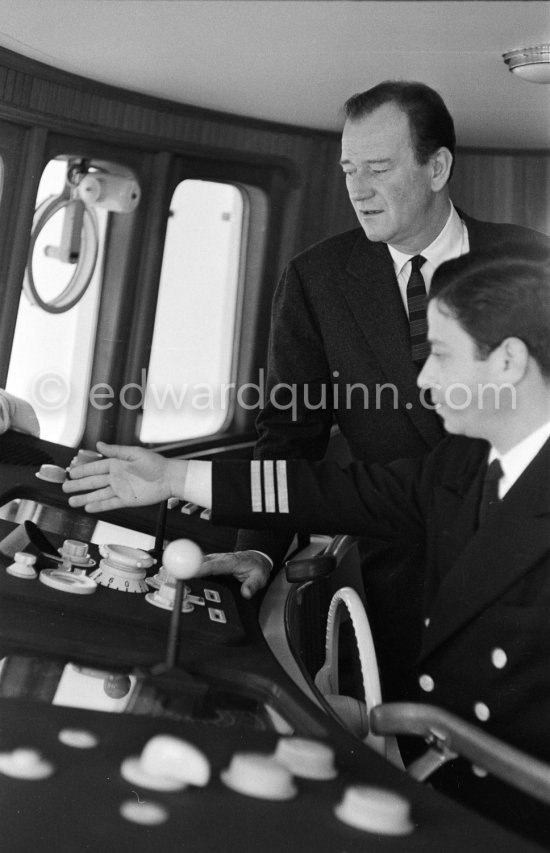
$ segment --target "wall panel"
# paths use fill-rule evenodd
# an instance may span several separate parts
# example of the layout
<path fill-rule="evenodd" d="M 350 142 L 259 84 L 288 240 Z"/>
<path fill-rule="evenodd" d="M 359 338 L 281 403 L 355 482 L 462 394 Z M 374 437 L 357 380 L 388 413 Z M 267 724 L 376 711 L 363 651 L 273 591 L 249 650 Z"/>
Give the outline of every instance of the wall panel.
<path fill-rule="evenodd" d="M 457 204 L 476 217 L 490 221 L 515 223 L 536 229 L 550 235 L 550 208 L 549 201 L 550 179 L 550 154 L 546 152 L 507 152 L 473 151 L 469 149 L 458 152 L 456 166 L 452 181 L 452 195 Z"/>
<path fill-rule="evenodd" d="M 71 130 L 152 149 L 208 153 L 233 158 L 273 159 L 290 168 L 295 178 L 286 213 L 290 227 L 286 227 L 280 255 L 279 266 L 293 253 L 326 236 L 353 226 L 355 222 L 338 166 L 339 148 L 338 134 L 276 124 L 213 112 L 145 96 L 100 84 L 66 73 L 0 48 L 0 118 L 18 120 L 56 130 Z M 464 149 L 459 151 L 452 188 L 453 199 L 472 215 L 491 220 L 516 222 L 550 233 L 549 193 L 550 161 L 548 152 L 505 152 Z"/>

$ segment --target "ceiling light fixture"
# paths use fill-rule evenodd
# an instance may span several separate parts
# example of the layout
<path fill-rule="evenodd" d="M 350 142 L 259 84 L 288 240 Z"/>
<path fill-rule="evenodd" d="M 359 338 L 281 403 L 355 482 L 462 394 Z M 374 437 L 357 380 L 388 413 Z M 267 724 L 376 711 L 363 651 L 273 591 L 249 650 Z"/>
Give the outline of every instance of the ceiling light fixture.
<path fill-rule="evenodd" d="M 503 54 L 504 61 L 508 66 L 510 71 L 525 80 L 536 83 L 550 83 L 550 44 L 544 44 L 536 46 L 512 50 Z"/>

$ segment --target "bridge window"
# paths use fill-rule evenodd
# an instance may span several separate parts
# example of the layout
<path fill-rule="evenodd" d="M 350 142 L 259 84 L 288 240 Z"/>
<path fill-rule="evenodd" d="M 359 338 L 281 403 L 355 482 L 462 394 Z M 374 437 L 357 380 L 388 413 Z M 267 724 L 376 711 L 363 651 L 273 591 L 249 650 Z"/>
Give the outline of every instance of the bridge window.
<path fill-rule="evenodd" d="M 84 431 L 103 278 L 103 264 L 108 222 L 111 215 L 131 213 L 140 202 L 140 188 L 132 172 L 119 164 L 73 156 L 60 155 L 46 164 L 38 189 L 27 262 L 18 312 L 6 386 L 8 390 L 32 403 L 39 419 L 42 438 L 71 446 L 77 446 Z"/>
<path fill-rule="evenodd" d="M 138 428 L 140 441 L 147 443 L 170 442 L 214 434 L 222 428 L 230 414 L 231 384 L 240 274 L 240 261 L 243 251 L 243 224 L 246 213 L 245 197 L 235 185 L 198 180 L 184 180 L 176 188 L 172 197 L 164 250 L 150 362 L 147 373 L 143 414 Z"/>
<path fill-rule="evenodd" d="M 42 438 L 71 446 L 76 445 L 83 432 L 101 283 L 102 258 L 107 211 L 81 204 L 81 210 L 71 207 L 67 188 L 68 158 L 57 158 L 46 165 L 39 184 L 29 257 L 18 313 L 6 386 L 9 391 L 30 401 L 35 408 L 40 424 Z M 80 219 L 69 236 L 71 221 L 80 215 Z"/>

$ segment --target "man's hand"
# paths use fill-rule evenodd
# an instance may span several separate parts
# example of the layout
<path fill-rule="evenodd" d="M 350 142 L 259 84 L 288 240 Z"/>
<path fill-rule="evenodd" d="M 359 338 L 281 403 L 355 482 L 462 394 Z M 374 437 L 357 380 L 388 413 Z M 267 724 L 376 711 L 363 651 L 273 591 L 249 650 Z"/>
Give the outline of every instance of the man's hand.
<path fill-rule="evenodd" d="M 199 573 L 200 576 L 211 575 L 233 575 L 241 584 L 241 594 L 245 599 L 249 599 L 267 584 L 271 569 L 271 564 L 267 557 L 255 551 L 239 551 L 230 553 L 209 554 L 205 556 Z"/>
<path fill-rule="evenodd" d="M 85 492 L 69 498 L 70 505 L 74 507 L 84 507 L 87 512 L 107 511 L 118 508 L 156 504 L 170 497 L 170 467 L 175 462 L 166 459 L 159 454 L 139 447 L 108 445 L 99 441 L 96 448 L 106 458 L 74 467 L 70 471 L 70 477 L 63 485 L 63 490 L 68 493 Z"/>

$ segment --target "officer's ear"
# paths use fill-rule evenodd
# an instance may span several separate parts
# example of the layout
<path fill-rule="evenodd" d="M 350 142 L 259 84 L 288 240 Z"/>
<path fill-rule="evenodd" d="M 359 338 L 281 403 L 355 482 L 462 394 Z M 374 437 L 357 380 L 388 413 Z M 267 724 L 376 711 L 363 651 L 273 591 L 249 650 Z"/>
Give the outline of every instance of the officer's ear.
<path fill-rule="evenodd" d="M 490 354 L 493 356 L 499 370 L 501 381 L 516 385 L 523 379 L 526 374 L 529 367 L 531 357 L 528 349 L 524 341 L 516 337 L 508 337 L 503 340 L 499 346 Z"/>
<path fill-rule="evenodd" d="M 434 192 L 440 191 L 447 183 L 450 177 L 453 163 L 453 156 L 447 147 L 443 146 L 431 155 L 430 161 L 432 169 L 432 176 L 431 185 Z"/>

